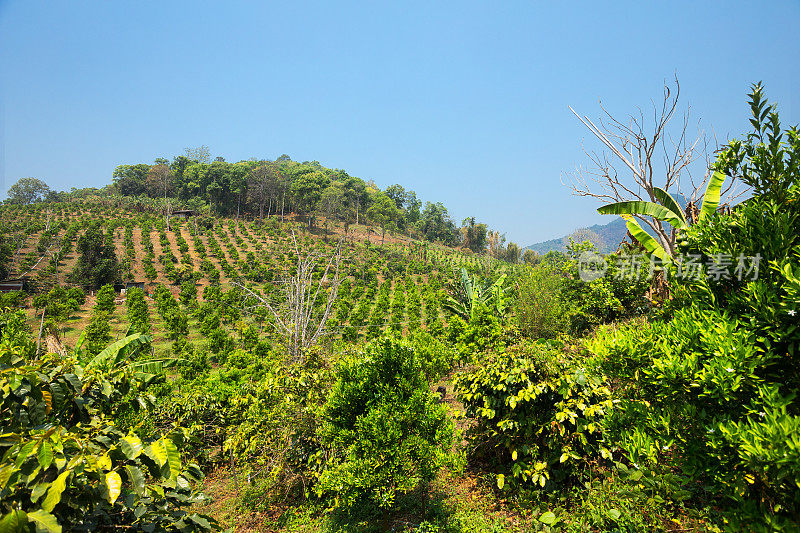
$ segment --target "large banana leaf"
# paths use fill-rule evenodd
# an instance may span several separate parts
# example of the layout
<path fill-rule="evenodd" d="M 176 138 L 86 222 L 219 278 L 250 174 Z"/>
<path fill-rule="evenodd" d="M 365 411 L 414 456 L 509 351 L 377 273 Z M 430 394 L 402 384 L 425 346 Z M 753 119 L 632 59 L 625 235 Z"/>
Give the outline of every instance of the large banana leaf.
<path fill-rule="evenodd" d="M 648 252 L 654 255 L 666 263 L 672 261 L 670 254 L 657 242 L 655 238 L 641 228 L 637 221 L 630 214 L 621 214 L 622 217 L 626 222 L 627 229 L 636 240 L 643 245 Z"/>
<path fill-rule="evenodd" d="M 717 170 L 711 177 L 707 186 L 699 216 L 699 221 L 714 214 L 718 208 L 720 200 L 722 184 L 724 183 L 726 176 Z"/>
<path fill-rule="evenodd" d="M 685 225 L 682 214 L 677 214 L 668 208 L 653 202 L 639 201 L 624 201 L 606 205 L 598 209 L 598 213 L 603 214 L 614 214 L 622 216 L 629 215 L 633 215 L 650 216 L 656 219 L 667 222 L 675 227 L 684 227 Z M 678 213 L 682 213 L 679 209 Z"/>
<path fill-rule="evenodd" d="M 151 336 L 136 333 L 125 337 L 111 344 L 95 356 L 92 360 L 88 362 L 85 368 L 88 369 L 96 367 L 107 370 L 114 368 L 132 356 L 139 347 L 148 343 L 151 341 Z"/>
<path fill-rule="evenodd" d="M 674 213 L 680 216 L 682 225 L 671 224 L 678 229 L 684 229 L 688 224 L 684 215 L 684 211 L 672 196 L 664 190 L 656 186 L 653 191 L 653 195 L 661 204 Z"/>

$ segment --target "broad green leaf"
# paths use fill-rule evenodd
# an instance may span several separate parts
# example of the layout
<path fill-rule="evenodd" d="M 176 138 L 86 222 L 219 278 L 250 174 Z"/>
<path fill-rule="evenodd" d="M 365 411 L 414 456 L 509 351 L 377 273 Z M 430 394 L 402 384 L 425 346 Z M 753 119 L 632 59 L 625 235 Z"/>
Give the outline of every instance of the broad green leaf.
<path fill-rule="evenodd" d="M 113 505 L 119 496 L 121 492 L 122 482 L 121 478 L 117 472 L 111 471 L 106 474 L 105 479 L 106 484 L 108 489 L 108 501 Z"/>
<path fill-rule="evenodd" d="M 557 520 L 557 518 L 555 514 L 549 511 L 544 513 L 539 517 L 539 521 L 545 524 L 550 525 L 554 524 Z"/>
<path fill-rule="evenodd" d="M 497 477 L 497 485 L 500 490 L 502 490 L 504 487 L 504 476 L 503 474 L 499 474 Z"/>
<path fill-rule="evenodd" d="M 684 213 L 684 211 L 672 196 L 664 190 L 656 186 L 653 191 L 653 196 L 665 207 L 674 213 L 680 216 L 683 226 L 673 226 L 677 228 L 682 228 L 688 226 Z"/>
<path fill-rule="evenodd" d="M 635 219 L 630 215 L 622 215 L 622 218 L 626 220 L 626 225 L 632 236 L 649 252 L 665 262 L 671 262 L 671 257 L 657 241 L 651 235 L 644 231 Z"/>
<path fill-rule="evenodd" d="M 52 461 L 53 457 L 53 449 L 51 443 L 48 441 L 42 441 L 39 447 L 38 454 L 38 460 L 40 465 L 43 470 L 46 470 L 50 465 Z"/>
<path fill-rule="evenodd" d="M 125 468 L 129 479 L 137 495 L 142 496 L 144 495 L 145 482 L 145 478 L 143 473 L 138 467 L 130 465 L 126 465 Z"/>
<path fill-rule="evenodd" d="M 144 448 L 143 451 L 148 457 L 158 464 L 159 467 L 163 467 L 167 463 L 168 459 L 166 450 L 162 441 L 160 440 L 154 442 L 150 445 Z"/>
<path fill-rule="evenodd" d="M 80 353 L 82 351 L 82 347 L 85 341 L 86 334 L 86 330 L 84 329 L 81 333 L 76 343 L 75 348 L 76 353 Z"/>
<path fill-rule="evenodd" d="M 610 204 L 597 209 L 599 214 L 614 214 L 622 216 L 627 215 L 635 215 L 650 216 L 656 219 L 667 222 L 675 227 L 685 227 L 682 215 L 674 213 L 669 209 L 654 202 L 638 201 L 627 201 Z"/>
<path fill-rule="evenodd" d="M 118 365 L 133 355 L 136 349 L 152 340 L 149 336 L 138 333 L 125 337 L 111 344 L 99 353 L 86 365 L 86 369 L 97 367 L 102 368 L 112 368 Z"/>
<path fill-rule="evenodd" d="M 174 479 L 181 473 L 181 464 L 180 455 L 176 446 L 170 439 L 164 437 L 163 441 L 169 462 L 170 472 L 170 478 Z"/>
<path fill-rule="evenodd" d="M 608 512 L 609 517 L 613 519 L 613 520 L 617 520 L 620 518 L 621 514 L 617 509 L 611 508 Z"/>
<path fill-rule="evenodd" d="M 21 447 L 18 453 L 15 463 L 16 466 L 19 467 L 28 459 L 33 452 L 36 447 L 37 443 L 34 441 L 29 441 Z"/>
<path fill-rule="evenodd" d="M 198 514 L 193 514 L 188 516 L 191 521 L 198 525 L 204 530 L 211 530 L 212 526 L 210 522 L 204 517 Z"/>
<path fill-rule="evenodd" d="M 17 469 L 13 463 L 6 463 L 0 467 L 0 492 L 4 489 L 13 472 Z"/>
<path fill-rule="evenodd" d="M 26 513 L 20 510 L 14 510 L 3 516 L 0 520 L 0 533 L 17 533 L 25 530 L 24 526 L 28 521 L 26 515 Z"/>
<path fill-rule="evenodd" d="M 43 482 L 36 485 L 32 490 L 30 498 L 32 503 L 36 503 L 50 486 L 51 484 L 47 482 Z"/>
<path fill-rule="evenodd" d="M 713 174 L 709 180 L 700 211 L 699 220 L 702 220 L 714 214 L 719 206 L 722 184 L 724 183 L 726 176 L 722 173 L 718 171 Z"/>
<path fill-rule="evenodd" d="M 27 514 L 28 520 L 36 523 L 37 531 L 43 530 L 49 533 L 62 533 L 62 528 L 58 523 L 56 517 L 49 513 L 41 510 L 38 510 Z"/>
<path fill-rule="evenodd" d="M 134 459 L 142 453 L 143 445 L 139 437 L 133 433 L 119 440 L 119 445 L 122 451 L 128 459 Z"/>
<path fill-rule="evenodd" d="M 42 509 L 48 513 L 52 511 L 56 504 L 60 503 L 61 495 L 66 487 L 66 481 L 71 472 L 70 470 L 65 470 L 53 481 L 42 504 Z"/>

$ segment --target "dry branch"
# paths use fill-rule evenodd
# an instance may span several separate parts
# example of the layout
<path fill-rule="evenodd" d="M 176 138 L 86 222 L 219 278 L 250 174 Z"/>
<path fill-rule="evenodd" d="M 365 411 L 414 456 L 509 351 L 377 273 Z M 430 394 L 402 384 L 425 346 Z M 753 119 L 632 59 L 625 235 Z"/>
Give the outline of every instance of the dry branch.
<path fill-rule="evenodd" d="M 292 232 L 293 246 L 298 261 L 294 274 L 286 272 L 278 283 L 281 289 L 279 297 L 272 302 L 240 283 L 235 283 L 267 309 L 269 313 L 269 320 L 279 335 L 293 363 L 302 363 L 309 349 L 317 343 L 327 332 L 326 325 L 331 313 L 341 281 L 339 271 L 342 259 L 340 240 L 329 257 L 313 250 L 303 257 L 300 252 L 294 232 Z M 322 270 L 318 280 L 314 280 L 314 273 Z"/>

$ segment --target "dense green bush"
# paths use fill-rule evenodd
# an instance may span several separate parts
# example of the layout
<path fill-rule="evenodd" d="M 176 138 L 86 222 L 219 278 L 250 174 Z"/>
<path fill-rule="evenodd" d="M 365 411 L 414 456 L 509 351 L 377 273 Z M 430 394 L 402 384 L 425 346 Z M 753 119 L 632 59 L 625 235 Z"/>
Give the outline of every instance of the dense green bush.
<path fill-rule="evenodd" d="M 115 292 L 112 285 L 107 284 L 102 286 L 98 292 L 94 311 L 104 313 L 112 313 L 115 308 Z"/>
<path fill-rule="evenodd" d="M 759 194 L 726 213 L 718 213 L 699 222 L 680 235 L 679 251 L 695 256 L 702 265 L 699 276 L 687 276 L 679 268 L 672 272 L 672 289 L 676 296 L 666 323 L 636 324 L 603 335 L 589 347 L 601 367 L 623 369 L 616 375 L 631 382 L 620 389 L 621 406 L 608 421 L 608 429 L 630 460 L 666 470 L 677 468 L 692 480 L 698 497 L 712 493 L 733 527 L 751 530 L 794 529 L 800 520 L 800 404 L 796 395 L 800 379 L 798 312 L 800 308 L 800 197 L 798 167 L 800 160 L 800 137 L 796 129 L 781 133 L 777 114 L 763 100 L 759 86 L 751 95 L 754 131 L 743 141 L 734 141 L 719 156 L 716 167 L 741 178 Z M 760 258 L 757 275 L 748 256 Z"/>
<path fill-rule="evenodd" d="M 391 337 L 383 337 L 368 345 L 364 350 L 342 360 L 336 372 L 336 380 L 322 414 L 323 423 L 318 434 L 324 451 L 319 455 L 326 458 L 317 489 L 318 493 L 334 495 L 337 503 L 347 507 L 360 503 L 368 502 L 382 509 L 391 509 L 397 496 L 412 491 L 422 483 L 428 483 L 448 458 L 453 437 L 453 426 L 446 413 L 446 407 L 440 404 L 430 390 L 415 349 L 410 343 Z"/>
<path fill-rule="evenodd" d="M 459 352 L 462 360 L 468 360 L 474 355 L 488 351 L 501 349 L 515 342 L 516 332 L 511 328 L 507 328 L 503 325 L 502 318 L 493 310 L 483 305 L 477 304 L 469 322 L 465 322 L 459 315 L 451 317 L 447 330 L 447 340 L 454 345 Z"/>
<path fill-rule="evenodd" d="M 78 239 L 77 248 L 79 255 L 78 261 L 71 275 L 74 282 L 88 289 L 96 289 L 105 284 L 114 283 L 120 279 L 120 267 L 114 250 L 113 243 L 109 244 L 108 239 L 113 234 L 104 232 L 100 223 L 92 224 Z"/>
<path fill-rule="evenodd" d="M 521 332 L 532 339 L 545 338 L 553 338 L 567 331 L 569 327 L 569 317 L 571 304 L 564 293 L 566 282 L 563 273 L 547 264 L 529 269 L 525 269 L 518 282 L 518 292 L 514 310 Z"/>
<path fill-rule="evenodd" d="M 127 315 L 131 326 L 131 331 L 135 333 L 150 334 L 150 326 L 149 308 L 142 290 L 137 288 L 130 288 L 126 294 Z"/>
<path fill-rule="evenodd" d="M 498 484 L 502 489 L 505 484 L 505 476 L 509 474 L 520 483 L 543 487 L 550 483 L 559 486 L 581 469 L 600 458 L 611 458 L 611 445 L 604 441 L 602 430 L 604 418 L 614 409 L 611 395 L 602 378 L 582 368 L 572 366 L 561 359 L 562 344 L 554 341 L 540 341 L 536 343 L 516 347 L 500 353 L 482 357 L 479 366 L 456 377 L 455 384 L 458 398 L 463 402 L 468 416 L 476 421 L 472 434 L 477 453 L 490 459 L 499 470 Z"/>
<path fill-rule="evenodd" d="M 38 310 L 43 308 L 45 315 L 45 319 L 55 328 L 60 328 L 62 323 L 69 319 L 72 313 L 78 310 L 85 299 L 84 293 L 78 288 L 68 290 L 60 286 L 55 286 L 48 293 L 37 294 L 32 301 L 34 307 Z"/>

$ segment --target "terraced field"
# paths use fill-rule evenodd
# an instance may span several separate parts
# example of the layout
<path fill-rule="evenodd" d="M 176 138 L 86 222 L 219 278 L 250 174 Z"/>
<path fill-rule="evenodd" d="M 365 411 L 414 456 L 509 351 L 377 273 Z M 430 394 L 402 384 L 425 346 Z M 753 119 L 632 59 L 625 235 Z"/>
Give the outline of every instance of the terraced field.
<path fill-rule="evenodd" d="M 441 331 L 448 321 L 440 306 L 455 267 L 489 265 L 490 258 L 466 255 L 453 249 L 404 238 L 391 238 L 381 247 L 375 231 L 365 226 L 351 227 L 346 237 L 335 226 L 330 234 L 291 220 L 281 222 L 277 216 L 264 221 L 226 218 L 185 219 L 172 216 L 168 222 L 159 214 L 133 212 L 124 207 L 90 201 L 21 207 L 8 205 L 0 209 L 0 219 L 11 231 L 16 247 L 10 277 L 29 277 L 31 287 L 45 292 L 55 285 L 70 285 L 69 275 L 78 261 L 74 244 L 90 225 L 100 223 L 113 244 L 122 268 L 122 281 L 144 282 L 156 350 L 169 350 L 170 336 L 152 299 L 158 287 L 166 287 L 187 317 L 190 341 L 204 340 L 195 310 L 205 306 L 217 306 L 211 299 L 225 293 L 231 301 L 241 299 L 241 285 L 262 294 L 272 293 L 296 262 L 298 250 L 302 256 L 314 250 L 326 256 L 339 251 L 342 257 L 340 275 L 343 279 L 329 326 L 329 340 L 341 339 L 350 342 L 375 338 L 388 329 L 405 334 L 419 329 Z M 83 305 L 63 324 L 60 341 L 71 348 L 90 321 L 96 294 L 89 292 Z M 112 338 L 124 334 L 130 323 L 125 314 L 125 291 L 120 293 L 110 322 Z M 32 305 L 28 308 L 31 324 L 38 327 L 39 312 Z M 237 320 L 229 320 L 227 329 L 235 329 Z"/>

